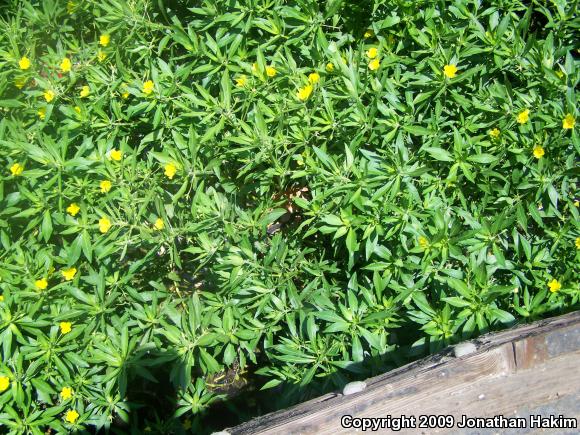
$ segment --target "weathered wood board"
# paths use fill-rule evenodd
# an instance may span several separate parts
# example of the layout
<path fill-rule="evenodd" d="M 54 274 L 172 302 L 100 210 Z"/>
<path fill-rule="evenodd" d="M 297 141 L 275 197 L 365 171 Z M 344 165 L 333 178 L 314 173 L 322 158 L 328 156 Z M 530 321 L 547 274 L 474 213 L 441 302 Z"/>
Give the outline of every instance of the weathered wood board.
<path fill-rule="evenodd" d="M 340 423 L 343 416 L 349 415 L 355 418 L 382 418 L 385 426 L 389 417 L 416 416 L 416 425 L 398 433 L 545 433 L 543 428 L 531 427 L 530 415 L 548 416 L 557 413 L 570 420 L 556 422 L 561 428 L 547 429 L 553 433 L 580 433 L 580 428 L 562 428 L 580 420 L 580 311 L 566 315 L 500 332 L 486 335 L 472 341 L 476 346 L 475 352 L 456 358 L 450 349 L 366 381 L 367 386 L 362 392 L 346 396 L 339 393 L 328 394 L 285 410 L 269 414 L 227 430 L 232 434 L 329 434 L 362 432 L 362 428 L 344 427 Z M 484 429 L 460 427 L 464 415 L 468 418 L 492 417 L 496 416 L 519 417 L 527 423 L 527 427 L 518 429 L 492 428 Z M 420 428 L 420 415 L 447 416 L 435 419 L 423 418 L 426 427 Z M 380 427 L 377 433 L 390 433 L 392 429 Z M 437 423 L 449 426 L 444 428 L 436 427 Z"/>

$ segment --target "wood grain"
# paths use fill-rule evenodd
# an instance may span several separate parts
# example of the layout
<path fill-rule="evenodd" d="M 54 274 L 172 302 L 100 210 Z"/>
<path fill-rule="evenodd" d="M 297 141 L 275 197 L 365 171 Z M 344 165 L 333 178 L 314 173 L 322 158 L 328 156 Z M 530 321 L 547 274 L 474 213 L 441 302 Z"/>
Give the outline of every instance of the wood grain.
<path fill-rule="evenodd" d="M 362 392 L 347 397 L 339 393 L 328 394 L 288 409 L 263 416 L 228 430 L 232 434 L 322 434 L 353 433 L 354 429 L 344 430 L 339 421 L 344 414 L 359 417 L 379 417 L 428 414 L 481 417 L 498 415 L 513 416 L 523 406 L 531 407 L 541 405 L 566 395 L 578 395 L 580 391 L 580 311 L 559 317 L 480 337 L 472 342 L 477 345 L 477 352 L 458 358 L 453 357 L 450 349 L 382 375 L 366 380 L 367 388 Z M 429 429 L 424 433 L 444 433 L 444 430 Z M 408 433 L 419 433 L 416 429 Z"/>

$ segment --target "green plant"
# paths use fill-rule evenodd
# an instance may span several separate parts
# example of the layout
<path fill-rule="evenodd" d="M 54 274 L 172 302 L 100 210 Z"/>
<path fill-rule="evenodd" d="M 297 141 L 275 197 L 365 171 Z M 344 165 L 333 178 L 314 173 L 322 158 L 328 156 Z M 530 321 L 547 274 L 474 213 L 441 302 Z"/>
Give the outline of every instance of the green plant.
<path fill-rule="evenodd" d="M 580 243 L 576 88 L 580 79 L 577 2 L 375 0 L 358 2 L 310 0 L 183 1 L 90 0 L 82 1 L 10 1 L 0 14 L 0 349 L 0 423 L 11 433 L 112 429 L 117 431 L 200 432 L 344 386 L 348 381 L 374 375 L 476 334 L 578 308 Z M 212 421 L 212 408 L 234 404 L 238 396 L 244 404 L 229 421 Z"/>

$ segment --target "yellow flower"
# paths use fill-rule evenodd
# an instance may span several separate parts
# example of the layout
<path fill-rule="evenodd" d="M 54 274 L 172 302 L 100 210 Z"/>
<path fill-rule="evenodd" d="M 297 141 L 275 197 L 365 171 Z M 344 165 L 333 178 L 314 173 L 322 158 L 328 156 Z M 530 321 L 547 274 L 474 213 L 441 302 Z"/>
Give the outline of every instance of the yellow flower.
<path fill-rule="evenodd" d="M 104 180 L 100 182 L 100 188 L 102 193 L 106 193 L 110 191 L 112 186 L 112 183 L 108 180 Z"/>
<path fill-rule="evenodd" d="M 492 138 L 498 138 L 500 135 L 500 130 L 498 128 L 494 128 L 494 129 L 489 132 L 491 133 L 489 133 Z"/>
<path fill-rule="evenodd" d="M 59 326 L 62 334 L 66 334 L 72 331 L 72 323 L 70 322 L 60 322 Z"/>
<path fill-rule="evenodd" d="M 40 290 L 44 290 L 47 288 L 48 284 L 46 278 L 42 278 L 40 279 L 35 281 L 35 287 Z"/>
<path fill-rule="evenodd" d="M 62 60 L 62 61 L 60 65 L 62 72 L 68 72 L 71 70 L 72 64 L 70 59 L 66 57 Z"/>
<path fill-rule="evenodd" d="M 143 84 L 143 92 L 147 95 L 151 94 L 152 93 L 154 88 L 154 84 L 153 81 L 149 80 Z"/>
<path fill-rule="evenodd" d="M 105 47 L 109 44 L 110 40 L 110 35 L 108 34 L 102 34 L 104 35 L 100 35 L 99 42 L 100 45 L 104 47 Z"/>
<path fill-rule="evenodd" d="M 3 302 L 4 300 L 4 296 L 2 295 L 0 295 L 0 302 Z"/>
<path fill-rule="evenodd" d="M 22 165 L 18 163 L 14 163 L 10 168 L 10 170 L 13 176 L 17 176 L 21 175 L 24 169 L 23 165 Z"/>
<path fill-rule="evenodd" d="M 368 39 L 369 38 L 373 37 L 374 35 L 374 34 L 373 30 L 369 29 L 364 33 L 364 38 Z"/>
<path fill-rule="evenodd" d="M 423 236 L 420 236 L 418 240 L 419 244 L 422 249 L 426 249 L 429 245 L 429 243 L 428 239 Z"/>
<path fill-rule="evenodd" d="M 173 163 L 169 163 L 164 166 L 165 171 L 166 172 L 164 172 L 167 177 L 167 178 L 172 179 L 176 173 L 177 169 L 176 165 Z"/>
<path fill-rule="evenodd" d="M 573 115 L 569 113 L 568 113 L 563 120 L 563 129 L 573 129 L 575 125 L 575 119 Z"/>
<path fill-rule="evenodd" d="M 77 270 L 77 269 L 73 267 L 71 268 L 65 269 L 61 271 L 61 273 L 65 279 L 65 280 L 69 281 L 73 279 L 76 274 Z"/>
<path fill-rule="evenodd" d="M 60 395 L 63 400 L 67 400 L 71 398 L 73 393 L 73 391 L 71 387 L 63 387 L 60 393 Z"/>
<path fill-rule="evenodd" d="M 576 207 L 580 207 L 580 202 L 579 200 L 575 200 L 577 201 L 574 201 L 574 206 Z"/>
<path fill-rule="evenodd" d="M 123 154 L 121 150 L 113 149 L 112 149 L 110 153 L 111 160 L 112 159 L 116 161 L 120 161 L 122 158 L 122 154 Z"/>
<path fill-rule="evenodd" d="M 75 410 L 68 410 L 65 416 L 65 420 L 70 423 L 73 424 L 75 423 L 79 416 L 78 412 Z"/>
<path fill-rule="evenodd" d="M 562 78 L 564 76 L 564 72 L 560 70 L 559 70 L 555 71 L 555 72 L 558 77 L 558 78 Z"/>
<path fill-rule="evenodd" d="M 71 203 L 66 209 L 66 210 L 70 215 L 74 217 L 80 211 L 80 207 L 75 203 Z"/>
<path fill-rule="evenodd" d="M 529 119 L 529 113 L 530 113 L 529 109 L 526 109 L 524 110 L 518 114 L 517 118 L 517 122 L 520 124 L 525 124 Z"/>
<path fill-rule="evenodd" d="M 538 159 L 542 158 L 544 156 L 545 152 L 544 148 L 541 146 L 538 145 L 534 147 L 533 152 L 534 157 Z"/>
<path fill-rule="evenodd" d="M 554 279 L 552 281 L 548 283 L 549 289 L 552 293 L 556 292 L 561 289 L 561 284 L 558 280 Z"/>
<path fill-rule="evenodd" d="M 378 52 L 377 48 L 373 47 L 368 50 L 367 49 L 366 56 L 367 54 L 368 58 L 373 59 L 377 57 L 378 53 Z"/>
<path fill-rule="evenodd" d="M 106 58 L 107 57 L 106 53 L 105 53 L 101 50 L 99 50 L 97 54 L 97 58 L 99 62 L 103 62 Z"/>
<path fill-rule="evenodd" d="M 275 76 L 277 72 L 275 68 L 272 66 L 267 66 L 266 69 L 266 73 L 268 77 L 273 77 Z"/>
<path fill-rule="evenodd" d="M 46 115 L 46 108 L 42 107 L 36 112 L 41 120 L 44 120 Z"/>
<path fill-rule="evenodd" d="M 162 230 L 164 227 L 164 223 L 162 219 L 160 218 L 159 218 L 155 221 L 154 226 L 154 228 L 158 230 Z"/>
<path fill-rule="evenodd" d="M 55 95 L 55 93 L 51 90 L 46 90 L 43 95 L 44 95 L 45 101 L 49 103 L 54 99 Z"/>
<path fill-rule="evenodd" d="M 102 234 L 107 233 L 108 231 L 111 227 L 111 223 L 109 219 L 106 217 L 102 217 L 104 218 L 99 219 L 99 229 Z"/>
<path fill-rule="evenodd" d="M 9 388 L 10 384 L 10 381 L 8 377 L 4 376 L 0 376 L 0 392 L 4 392 L 5 391 Z"/>
<path fill-rule="evenodd" d="M 378 58 L 374 58 L 376 59 L 371 60 L 368 65 L 369 69 L 373 71 L 378 69 L 380 66 L 380 61 Z"/>
<path fill-rule="evenodd" d="M 575 240 L 575 244 L 577 249 L 580 249 L 580 237 L 577 237 Z"/>
<path fill-rule="evenodd" d="M 253 63 L 251 69 L 253 73 L 256 73 L 258 69 L 258 67 L 257 63 Z"/>
<path fill-rule="evenodd" d="M 247 77 L 244 75 L 241 76 L 235 80 L 236 82 L 236 86 L 239 87 L 243 87 L 246 85 L 247 81 Z"/>
<path fill-rule="evenodd" d="M 332 72 L 334 71 L 334 67 L 333 63 L 329 62 L 326 65 L 326 71 L 328 72 Z"/>
<path fill-rule="evenodd" d="M 27 79 L 24 77 L 17 77 L 14 81 L 15 86 L 19 89 L 22 89 L 26 83 Z"/>
<path fill-rule="evenodd" d="M 300 89 L 297 93 L 297 98 L 302 101 L 304 101 L 308 99 L 312 92 L 313 88 L 313 86 L 309 84 Z"/>
<path fill-rule="evenodd" d="M 79 115 L 81 114 L 81 108 L 79 106 L 75 106 L 74 108 L 75 112 Z"/>
<path fill-rule="evenodd" d="M 449 64 L 444 66 L 443 71 L 444 75 L 448 78 L 453 78 L 455 77 L 458 70 L 455 64 Z"/>
<path fill-rule="evenodd" d="M 83 86 L 80 92 L 80 97 L 83 98 L 87 97 L 90 93 L 90 89 L 89 86 L 85 86 L 87 85 Z"/>
<path fill-rule="evenodd" d="M 23 56 L 19 61 L 18 63 L 21 70 L 26 70 L 30 68 L 31 64 L 30 60 L 25 56 Z"/>
<path fill-rule="evenodd" d="M 309 74 L 308 79 L 309 82 L 313 84 L 317 83 L 319 81 L 320 77 L 321 76 L 317 73 L 316 72 Z"/>
<path fill-rule="evenodd" d="M 120 88 L 121 92 L 121 96 L 123 99 L 127 99 L 129 96 L 129 94 L 126 83 L 123 83 Z"/>

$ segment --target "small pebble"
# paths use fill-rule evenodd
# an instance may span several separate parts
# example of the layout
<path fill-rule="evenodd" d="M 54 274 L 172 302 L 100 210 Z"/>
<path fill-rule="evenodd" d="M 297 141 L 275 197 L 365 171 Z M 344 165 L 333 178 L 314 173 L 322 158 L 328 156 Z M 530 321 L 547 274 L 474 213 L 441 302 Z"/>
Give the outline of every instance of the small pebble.
<path fill-rule="evenodd" d="M 459 357 L 467 355 L 476 352 L 477 348 L 476 347 L 473 343 L 467 342 L 463 342 L 465 343 L 460 343 L 455 346 L 454 347 L 454 353 L 455 357 Z"/>
<path fill-rule="evenodd" d="M 365 382 L 361 381 L 355 381 L 357 382 L 352 382 L 345 385 L 343 389 L 343 395 L 349 395 L 357 393 L 363 391 L 366 387 L 367 386 Z"/>
<path fill-rule="evenodd" d="M 483 400 L 485 398 L 485 394 L 480 394 L 478 397 L 479 400 Z"/>

